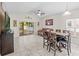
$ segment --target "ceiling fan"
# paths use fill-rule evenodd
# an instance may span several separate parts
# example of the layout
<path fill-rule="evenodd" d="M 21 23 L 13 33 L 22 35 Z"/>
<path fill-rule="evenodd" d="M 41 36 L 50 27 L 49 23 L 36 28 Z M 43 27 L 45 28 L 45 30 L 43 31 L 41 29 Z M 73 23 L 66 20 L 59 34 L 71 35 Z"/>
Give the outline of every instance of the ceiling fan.
<path fill-rule="evenodd" d="M 44 16 L 46 14 L 40 10 L 36 10 L 34 13 L 36 14 L 34 15 L 40 16 Z"/>

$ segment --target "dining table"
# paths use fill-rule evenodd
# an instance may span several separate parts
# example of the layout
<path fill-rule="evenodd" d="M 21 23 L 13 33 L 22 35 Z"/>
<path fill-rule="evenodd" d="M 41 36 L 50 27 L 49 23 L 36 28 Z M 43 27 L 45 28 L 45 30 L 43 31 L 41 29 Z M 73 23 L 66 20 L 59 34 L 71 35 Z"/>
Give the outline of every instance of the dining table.
<path fill-rule="evenodd" d="M 71 37 L 70 33 L 66 33 L 53 31 L 47 30 L 47 32 L 51 33 L 55 33 L 57 38 L 58 34 L 60 36 L 64 36 L 66 38 L 67 42 L 68 46 L 67 44 L 68 49 L 69 47 L 71 51 Z M 58 47 L 60 51 L 62 50 L 60 49 L 62 48 Z M 57 44 L 57 46 L 58 46 L 58 45 Z"/>

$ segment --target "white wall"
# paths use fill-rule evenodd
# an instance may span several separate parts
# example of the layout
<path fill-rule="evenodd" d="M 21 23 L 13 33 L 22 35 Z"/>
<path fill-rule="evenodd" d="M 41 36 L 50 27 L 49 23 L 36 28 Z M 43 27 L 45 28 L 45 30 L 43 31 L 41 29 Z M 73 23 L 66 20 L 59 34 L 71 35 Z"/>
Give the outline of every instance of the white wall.
<path fill-rule="evenodd" d="M 79 18 L 79 9 L 75 9 L 70 11 L 72 14 L 69 16 L 65 16 L 61 15 L 64 13 L 60 13 L 55 15 L 50 15 L 46 16 L 43 18 L 39 18 L 34 15 L 27 13 L 21 13 L 23 12 L 19 13 L 9 13 L 11 19 L 10 24 L 12 26 L 10 26 L 12 30 L 14 30 L 16 34 L 15 37 L 17 35 L 18 37 L 19 33 L 18 35 L 19 28 L 18 28 L 19 25 L 17 23 L 18 26 L 16 27 L 13 27 L 13 20 L 17 20 L 18 22 L 24 20 L 26 16 L 30 15 L 32 18 L 31 22 L 32 21 L 35 22 L 36 26 L 35 24 L 35 30 L 33 31 L 38 32 L 36 30 L 43 28 L 46 28 L 44 27 L 48 28 L 61 29 L 65 29 L 66 27 L 66 20 L 69 19 L 74 19 Z M 53 25 L 51 26 L 46 26 L 45 24 L 45 20 L 48 19 L 53 19 Z M 37 22 L 39 22 L 39 26 L 37 26 Z M 4 9 L 5 9 L 5 8 L 4 7 Z"/>
<path fill-rule="evenodd" d="M 42 19 L 42 26 L 43 28 L 53 28 L 53 29 L 60 29 L 60 28 L 63 29 L 65 25 L 65 24 L 62 24 L 63 23 L 62 18 L 59 16 L 58 15 L 52 16 L 52 15 L 46 16 L 44 19 Z M 45 21 L 46 19 L 53 19 L 53 25 L 50 26 L 47 26 L 45 25 Z M 62 27 L 63 26 L 63 28 Z M 62 24 L 62 25 L 61 25 Z"/>
<path fill-rule="evenodd" d="M 75 9 L 70 11 L 71 13 L 71 15 L 69 16 L 63 16 L 64 13 L 60 13 L 55 15 L 49 15 L 42 19 L 41 25 L 42 29 L 43 27 L 46 28 L 44 27 L 48 28 L 59 29 L 63 29 L 61 30 L 66 29 L 66 21 L 72 19 L 72 20 L 79 19 L 79 8 L 77 9 Z M 48 19 L 53 19 L 53 25 L 51 26 L 46 26 L 45 24 L 45 20 Z M 71 36 L 77 38 L 79 38 L 79 32 L 77 32 L 73 31 L 75 32 L 71 32 Z"/>
<path fill-rule="evenodd" d="M 42 21 L 42 25 L 44 25 L 41 27 L 47 27 L 45 28 L 49 27 L 48 28 L 61 29 L 65 29 L 66 27 L 66 20 L 70 19 L 74 19 L 72 20 L 77 19 L 79 18 L 79 9 L 75 9 L 70 11 L 71 13 L 71 15 L 69 16 L 63 16 L 64 13 L 60 13 L 55 15 L 49 15 L 45 17 Z M 46 26 L 45 24 L 45 20 L 48 19 L 53 19 L 53 25 L 51 26 Z"/>
<path fill-rule="evenodd" d="M 30 14 L 26 14 L 22 13 L 24 14 L 20 13 L 22 14 L 18 13 L 14 13 L 16 14 L 9 14 L 11 20 L 10 21 L 10 27 L 14 32 L 14 36 L 17 37 L 19 36 L 19 22 L 22 21 L 29 21 L 34 22 L 34 34 L 37 34 L 38 27 L 37 23 L 38 25 L 39 19 L 35 16 Z M 13 20 L 17 20 L 17 27 L 13 27 Z M 33 19 L 29 19 L 25 17 L 29 16 Z"/>

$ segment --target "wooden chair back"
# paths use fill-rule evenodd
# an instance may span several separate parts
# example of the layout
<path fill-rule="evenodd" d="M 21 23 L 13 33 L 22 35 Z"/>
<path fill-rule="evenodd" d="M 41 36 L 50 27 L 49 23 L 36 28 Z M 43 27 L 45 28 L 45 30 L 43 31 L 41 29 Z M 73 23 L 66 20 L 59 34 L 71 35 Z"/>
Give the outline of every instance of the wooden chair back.
<path fill-rule="evenodd" d="M 55 29 L 57 30 L 55 31 L 60 33 L 62 31 L 59 29 Z"/>

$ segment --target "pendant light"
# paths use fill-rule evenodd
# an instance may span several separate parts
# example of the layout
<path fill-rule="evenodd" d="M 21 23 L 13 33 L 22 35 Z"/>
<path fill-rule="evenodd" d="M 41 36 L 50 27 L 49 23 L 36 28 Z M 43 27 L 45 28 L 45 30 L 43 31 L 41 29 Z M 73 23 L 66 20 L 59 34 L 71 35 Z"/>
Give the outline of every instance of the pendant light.
<path fill-rule="evenodd" d="M 64 14 L 64 16 L 69 15 L 71 15 L 71 13 L 68 9 L 68 2 L 66 2 L 66 8 Z"/>

